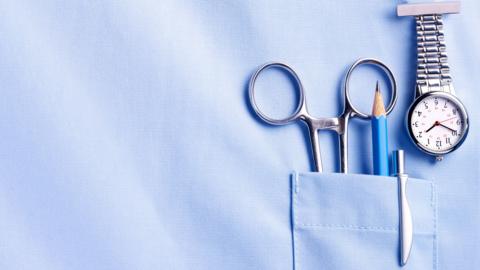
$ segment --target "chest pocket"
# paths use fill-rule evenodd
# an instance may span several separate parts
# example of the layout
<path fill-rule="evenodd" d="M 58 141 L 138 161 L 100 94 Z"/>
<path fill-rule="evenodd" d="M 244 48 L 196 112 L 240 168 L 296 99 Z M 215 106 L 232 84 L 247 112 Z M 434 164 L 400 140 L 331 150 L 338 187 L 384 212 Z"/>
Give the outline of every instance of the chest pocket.
<path fill-rule="evenodd" d="M 393 269 L 416 270 L 436 269 L 437 261 L 436 219 L 436 196 L 434 186 L 431 181 L 410 178 L 407 184 L 407 194 L 413 217 L 413 243 L 409 261 L 404 267 L 400 267 L 399 258 L 399 213 L 397 179 L 393 177 L 366 175 L 323 173 L 296 173 L 292 178 L 292 204 L 294 263 L 295 270 L 358 270 Z"/>

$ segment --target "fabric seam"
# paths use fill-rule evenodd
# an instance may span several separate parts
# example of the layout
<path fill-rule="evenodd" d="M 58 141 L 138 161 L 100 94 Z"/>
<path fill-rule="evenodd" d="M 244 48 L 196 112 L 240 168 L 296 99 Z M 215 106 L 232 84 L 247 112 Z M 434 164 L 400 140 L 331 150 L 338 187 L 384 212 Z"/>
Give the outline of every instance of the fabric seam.
<path fill-rule="evenodd" d="M 297 237 L 298 239 L 297 230 L 297 221 L 298 223 L 297 216 L 297 198 L 299 190 L 299 183 L 298 181 L 299 175 L 296 171 L 295 174 L 294 182 L 293 197 L 293 216 L 294 220 L 293 225 L 293 235 L 294 261 L 294 270 L 299 269 L 298 264 L 299 266 L 299 257 L 298 255 L 299 251 L 299 247 L 297 243 Z"/>
<path fill-rule="evenodd" d="M 438 257 L 437 248 L 437 211 L 435 186 L 434 185 L 432 181 L 431 185 L 432 193 L 432 204 L 431 202 L 433 209 L 433 247 L 433 257 L 433 269 L 436 270 L 437 268 L 437 255 Z"/>

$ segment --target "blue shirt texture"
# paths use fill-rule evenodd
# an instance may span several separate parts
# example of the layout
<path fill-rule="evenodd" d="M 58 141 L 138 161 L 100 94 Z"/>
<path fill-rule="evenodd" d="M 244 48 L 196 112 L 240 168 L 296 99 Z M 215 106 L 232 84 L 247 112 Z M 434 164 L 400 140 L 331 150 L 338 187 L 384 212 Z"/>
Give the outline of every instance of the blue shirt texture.
<path fill-rule="evenodd" d="M 414 147 L 407 134 L 404 117 L 414 97 L 416 62 L 414 18 L 396 16 L 397 1 L 251 0 L 225 1 L 184 0 L 66 1 L 0 1 L 0 270 L 115 269 L 260 269 L 264 270 L 357 269 L 399 269 L 397 184 L 395 178 L 372 175 L 370 122 L 353 118 L 349 127 L 349 175 L 340 175 L 337 136 L 329 132 L 319 133 L 325 174 L 314 173 L 306 127 L 299 123 L 278 127 L 264 124 L 254 113 L 248 101 L 247 81 L 258 66 L 269 61 L 281 61 L 291 65 L 303 80 L 310 114 L 320 117 L 336 116 L 343 110 L 342 81 L 349 66 L 360 57 L 378 58 L 392 69 L 398 82 L 398 104 L 388 118 L 390 149 L 405 149 L 407 172 L 412 178 L 407 187 L 414 219 L 414 243 L 410 260 L 404 269 L 480 269 L 479 133 L 480 37 L 480 1 L 462 1 L 462 14 L 444 16 L 446 46 L 457 97 L 463 101 L 470 115 L 470 133 L 462 146 L 439 163 Z M 296 97 L 288 79 L 280 72 L 267 72 L 258 83 L 258 100 L 263 109 L 281 117 L 289 111 Z M 352 99 L 365 112 L 370 112 L 377 78 L 387 99 L 388 86 L 377 70 L 362 66 L 351 78 Z"/>

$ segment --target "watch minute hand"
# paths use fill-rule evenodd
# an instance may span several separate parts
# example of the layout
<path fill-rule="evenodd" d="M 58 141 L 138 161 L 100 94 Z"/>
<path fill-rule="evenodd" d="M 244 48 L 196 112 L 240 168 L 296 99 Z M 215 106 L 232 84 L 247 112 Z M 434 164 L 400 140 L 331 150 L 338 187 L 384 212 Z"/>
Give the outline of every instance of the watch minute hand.
<path fill-rule="evenodd" d="M 440 123 L 439 125 L 451 131 L 457 131 L 453 129 Z"/>

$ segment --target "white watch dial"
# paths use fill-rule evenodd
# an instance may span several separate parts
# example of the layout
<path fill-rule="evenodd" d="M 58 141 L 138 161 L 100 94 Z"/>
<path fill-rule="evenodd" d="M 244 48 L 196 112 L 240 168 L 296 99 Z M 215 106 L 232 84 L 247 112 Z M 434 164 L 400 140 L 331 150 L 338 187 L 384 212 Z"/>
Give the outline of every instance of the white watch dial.
<path fill-rule="evenodd" d="M 411 113 L 409 125 L 415 140 L 426 150 L 435 153 L 440 153 L 448 151 L 461 141 L 467 124 L 464 118 L 462 109 L 458 103 L 448 97 L 441 95 L 431 95 L 422 99 L 415 107 Z"/>

